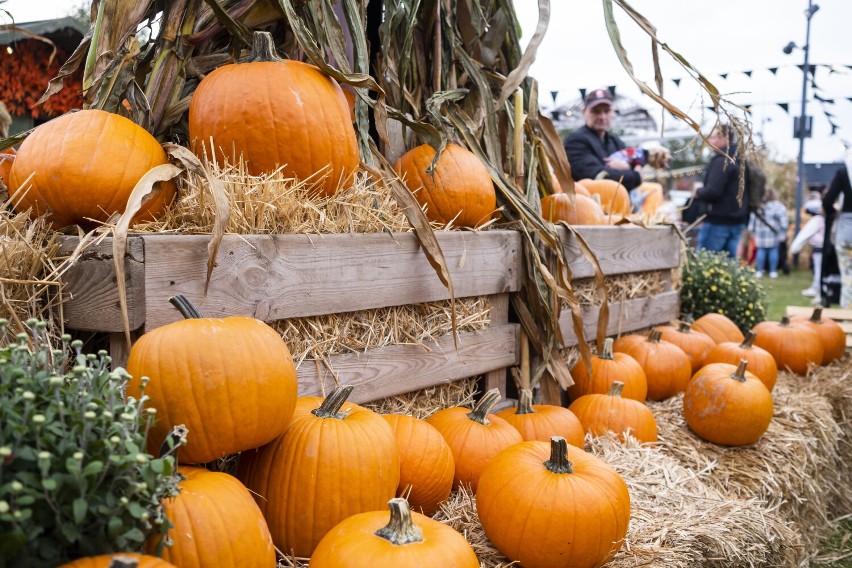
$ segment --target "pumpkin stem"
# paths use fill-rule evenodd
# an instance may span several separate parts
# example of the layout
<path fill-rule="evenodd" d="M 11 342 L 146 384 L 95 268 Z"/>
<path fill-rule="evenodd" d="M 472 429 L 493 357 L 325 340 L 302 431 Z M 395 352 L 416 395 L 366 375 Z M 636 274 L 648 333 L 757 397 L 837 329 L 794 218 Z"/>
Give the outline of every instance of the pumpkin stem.
<path fill-rule="evenodd" d="M 186 319 L 200 319 L 204 317 L 202 315 L 198 310 L 190 301 L 189 299 L 182 295 L 177 295 L 169 298 L 168 300 L 181 314 Z"/>
<path fill-rule="evenodd" d="M 536 412 L 532 406 L 532 394 L 531 390 L 527 389 L 522 389 L 521 392 L 517 409 L 515 415 L 526 414 L 531 414 Z"/>
<path fill-rule="evenodd" d="M 602 359 L 614 360 L 613 349 L 612 351 L 613 342 L 613 338 L 605 338 L 601 351 L 598 356 L 601 360 Z"/>
<path fill-rule="evenodd" d="M 390 511 L 390 521 L 386 526 L 376 531 L 375 534 L 395 545 L 403 545 L 423 541 L 423 537 L 421 529 L 413 522 L 409 505 L 406 499 L 402 498 L 393 498 L 388 503 Z"/>
<path fill-rule="evenodd" d="M 138 565 L 138 560 L 132 557 L 126 556 L 113 556 L 110 560 L 108 568 L 136 568 Z"/>
<path fill-rule="evenodd" d="M 781 320 L 779 325 L 783 326 L 781 327 L 786 327 L 790 325 L 790 318 L 787 316 L 783 316 Z"/>
<path fill-rule="evenodd" d="M 487 426 L 491 423 L 488 421 L 487 416 L 491 411 L 496 403 L 502 398 L 499 389 L 494 388 L 485 393 L 470 413 L 466 414 L 468 418 L 474 421 Z"/>
<path fill-rule="evenodd" d="M 619 397 L 622 393 L 625 383 L 618 381 L 614 381 L 610 386 L 606 394 L 609 396 Z"/>
<path fill-rule="evenodd" d="M 273 37 L 270 32 L 262 31 L 255 31 L 253 34 L 253 43 L 251 52 L 246 62 L 281 62 L 284 60 L 278 56 Z"/>
<path fill-rule="evenodd" d="M 683 333 L 690 333 L 691 329 L 691 325 L 685 321 L 681 321 L 678 325 L 678 331 L 679 331 Z"/>
<path fill-rule="evenodd" d="M 562 474 L 573 473 L 572 463 L 568 459 L 567 453 L 568 449 L 567 441 L 562 437 L 554 435 L 551 439 L 551 455 L 549 460 L 544 462 L 544 466 L 553 473 Z"/>
<path fill-rule="evenodd" d="M 740 345 L 741 348 L 746 349 L 751 349 L 756 338 L 756 334 L 752 329 L 746 333 L 744 340 Z"/>
<path fill-rule="evenodd" d="M 662 333 L 659 329 L 653 328 L 649 333 L 646 341 L 652 343 L 660 343 L 661 339 Z"/>
<path fill-rule="evenodd" d="M 748 363 L 747 359 L 741 359 L 736 370 L 732 375 L 732 378 L 740 382 L 746 382 L 745 374 Z"/>
<path fill-rule="evenodd" d="M 320 406 L 312 411 L 312 414 L 320 418 L 331 418 L 344 419 L 346 415 L 339 412 L 342 406 L 346 401 L 354 388 L 351 384 L 344 386 L 336 386 L 327 396 Z"/>
<path fill-rule="evenodd" d="M 821 323 L 823 307 L 821 306 L 817 306 L 819 307 L 815 307 L 811 317 L 809 321 L 813 322 L 814 323 Z"/>

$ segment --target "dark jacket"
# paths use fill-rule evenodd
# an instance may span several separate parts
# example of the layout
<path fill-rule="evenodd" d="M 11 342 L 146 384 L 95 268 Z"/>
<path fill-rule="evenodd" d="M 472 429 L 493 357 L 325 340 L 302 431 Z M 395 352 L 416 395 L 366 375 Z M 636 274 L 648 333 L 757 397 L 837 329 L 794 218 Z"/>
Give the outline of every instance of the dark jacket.
<path fill-rule="evenodd" d="M 601 171 L 607 171 L 607 178 L 619 181 L 629 190 L 639 186 L 642 181 L 640 173 L 633 170 L 620 170 L 606 167 L 604 159 L 616 151 L 624 149 L 626 145 L 616 136 L 606 133 L 603 140 L 593 131 L 584 125 L 564 139 L 564 147 L 571 167 L 572 177 L 576 180 L 596 178 Z"/>
<path fill-rule="evenodd" d="M 696 198 L 704 202 L 707 206 L 707 216 L 704 221 L 711 223 L 728 225 L 745 224 L 749 221 L 748 192 L 744 190 L 741 203 L 738 199 L 740 188 L 740 163 L 738 159 L 733 163 L 725 156 L 714 152 L 705 172 L 704 185 L 696 193 Z M 735 145 L 730 145 L 727 151 L 731 156 L 735 156 L 736 150 Z"/>
<path fill-rule="evenodd" d="M 844 196 L 842 208 L 841 212 L 845 213 L 852 212 L 852 185 L 850 185 L 850 180 L 849 173 L 845 167 L 842 167 L 837 170 L 823 199 L 823 210 L 828 213 L 834 211 L 834 205 L 840 195 Z"/>

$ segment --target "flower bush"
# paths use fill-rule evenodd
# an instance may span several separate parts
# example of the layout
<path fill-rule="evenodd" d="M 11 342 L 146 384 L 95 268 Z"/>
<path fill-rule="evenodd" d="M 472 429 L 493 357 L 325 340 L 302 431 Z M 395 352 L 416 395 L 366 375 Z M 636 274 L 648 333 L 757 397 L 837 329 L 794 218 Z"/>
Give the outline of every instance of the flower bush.
<path fill-rule="evenodd" d="M 154 533 L 164 534 L 169 526 L 161 505 L 163 499 L 178 494 L 175 452 L 183 439 L 170 440 L 163 457 L 153 457 L 146 452 L 146 435 L 155 415 L 154 409 L 143 409 L 144 400 L 125 399 L 122 394 L 129 375 L 121 369 L 109 371 L 110 359 L 104 350 L 96 355 L 81 353 L 82 342 L 63 336 L 61 349 L 53 349 L 48 340 L 45 322 L 26 321 L 30 333 L 10 334 L 6 320 L 0 319 L 0 502 L 0 566 L 51 566 L 80 557 L 119 551 L 140 551 L 145 540 Z"/>
<path fill-rule="evenodd" d="M 765 291 L 752 269 L 741 265 L 738 261 L 722 253 L 701 250 L 687 252 L 682 268 L 680 293 L 681 311 L 684 317 L 695 319 L 710 312 L 723 314 L 735 322 L 744 333 L 765 319 L 766 309 Z"/>

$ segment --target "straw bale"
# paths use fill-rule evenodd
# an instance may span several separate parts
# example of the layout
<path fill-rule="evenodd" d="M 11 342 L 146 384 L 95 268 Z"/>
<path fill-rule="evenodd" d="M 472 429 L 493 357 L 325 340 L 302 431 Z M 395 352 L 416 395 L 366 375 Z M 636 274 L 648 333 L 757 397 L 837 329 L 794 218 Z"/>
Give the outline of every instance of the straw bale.
<path fill-rule="evenodd" d="M 459 406 L 464 407 L 472 407 L 477 399 L 477 377 L 470 377 L 464 379 L 370 402 L 362 405 L 380 414 L 407 414 L 423 419 L 440 409 Z"/>
<path fill-rule="evenodd" d="M 824 396 L 802 389 L 801 384 L 811 380 L 780 372 L 773 394 L 775 412 L 767 433 L 754 445 L 740 448 L 721 447 L 701 440 L 688 429 L 683 418 L 682 395 L 657 403 L 649 403 L 659 426 L 660 450 L 695 472 L 711 487 L 729 496 L 747 499 L 754 498 L 765 500 L 770 508 L 777 508 L 782 515 L 795 523 L 809 554 L 816 554 L 820 541 L 830 536 L 834 528 L 828 512 L 830 503 L 842 498 L 841 476 L 836 458 L 842 433 L 832 416 L 832 405 Z"/>
<path fill-rule="evenodd" d="M 667 289 L 668 276 L 672 270 L 652 271 L 629 273 L 605 277 L 604 281 L 607 291 L 607 299 L 609 303 L 616 303 L 631 299 L 656 295 Z M 585 278 L 572 281 L 572 286 L 581 305 L 601 305 L 601 300 L 598 295 L 593 278 Z"/>

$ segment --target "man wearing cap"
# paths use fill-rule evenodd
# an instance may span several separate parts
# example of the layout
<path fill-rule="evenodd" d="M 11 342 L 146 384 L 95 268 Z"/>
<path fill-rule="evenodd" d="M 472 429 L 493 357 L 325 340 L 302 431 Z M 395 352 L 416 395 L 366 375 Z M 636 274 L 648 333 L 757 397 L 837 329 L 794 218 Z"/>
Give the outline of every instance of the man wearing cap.
<path fill-rule="evenodd" d="M 624 160 L 608 156 L 626 148 L 625 143 L 616 136 L 608 132 L 612 122 L 614 97 L 608 89 L 595 89 L 586 96 L 583 114 L 585 125 L 566 137 L 564 141 L 564 146 L 571 168 L 573 178 L 577 180 L 604 177 L 619 181 L 629 190 L 641 184 L 641 164 L 633 168 Z"/>

